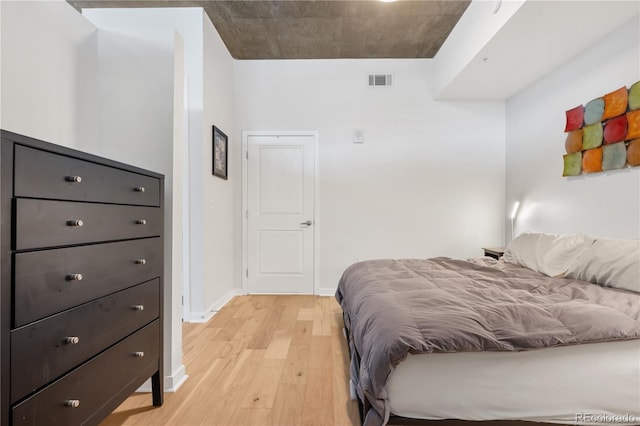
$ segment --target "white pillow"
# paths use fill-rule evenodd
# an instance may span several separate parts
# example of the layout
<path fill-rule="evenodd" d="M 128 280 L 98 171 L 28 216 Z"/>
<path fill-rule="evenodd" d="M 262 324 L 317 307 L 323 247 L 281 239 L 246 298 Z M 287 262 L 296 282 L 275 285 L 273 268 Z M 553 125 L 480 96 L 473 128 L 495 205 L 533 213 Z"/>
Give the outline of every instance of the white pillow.
<path fill-rule="evenodd" d="M 594 238 L 583 234 L 560 235 L 534 232 L 525 232 L 514 239 L 505 249 L 504 261 L 526 267 L 552 277 L 559 276 L 565 273 L 578 257 L 593 244 Z"/>
<path fill-rule="evenodd" d="M 537 248 L 537 244 L 542 234 L 530 232 L 524 232 L 511 241 L 507 246 L 503 255 L 503 259 L 507 262 L 533 269 L 537 268 L 537 261 L 536 256 Z"/>
<path fill-rule="evenodd" d="M 621 240 L 597 239 L 589 250 L 585 251 L 570 267 L 565 276 L 606 286 L 624 289 L 640 293 L 640 240 Z"/>

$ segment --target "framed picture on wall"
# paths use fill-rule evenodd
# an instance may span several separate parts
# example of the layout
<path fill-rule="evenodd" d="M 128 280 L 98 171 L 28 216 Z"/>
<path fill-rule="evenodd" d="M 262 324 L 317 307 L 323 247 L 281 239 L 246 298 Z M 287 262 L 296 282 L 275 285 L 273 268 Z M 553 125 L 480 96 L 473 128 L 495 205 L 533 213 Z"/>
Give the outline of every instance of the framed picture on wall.
<path fill-rule="evenodd" d="M 212 158 L 213 170 L 213 175 L 226 180 L 228 179 L 227 165 L 228 153 L 228 136 L 215 126 L 213 126 L 213 154 Z"/>

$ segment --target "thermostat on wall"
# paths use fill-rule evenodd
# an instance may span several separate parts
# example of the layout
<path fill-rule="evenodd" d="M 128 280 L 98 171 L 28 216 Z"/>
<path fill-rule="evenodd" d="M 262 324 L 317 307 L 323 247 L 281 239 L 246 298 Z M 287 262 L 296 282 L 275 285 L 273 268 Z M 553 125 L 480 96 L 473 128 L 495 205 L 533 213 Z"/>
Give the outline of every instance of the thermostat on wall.
<path fill-rule="evenodd" d="M 353 132 L 353 143 L 364 143 L 364 130 L 362 129 L 354 129 Z"/>

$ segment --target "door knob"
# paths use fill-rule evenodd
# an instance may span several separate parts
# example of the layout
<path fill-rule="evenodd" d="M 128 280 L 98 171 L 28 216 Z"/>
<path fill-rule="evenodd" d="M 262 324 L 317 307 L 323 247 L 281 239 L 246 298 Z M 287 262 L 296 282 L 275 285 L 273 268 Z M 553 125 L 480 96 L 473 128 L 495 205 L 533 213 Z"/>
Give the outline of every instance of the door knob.
<path fill-rule="evenodd" d="M 312 226 L 311 225 L 313 224 L 312 220 L 308 220 L 305 222 L 300 223 L 300 225 Z"/>

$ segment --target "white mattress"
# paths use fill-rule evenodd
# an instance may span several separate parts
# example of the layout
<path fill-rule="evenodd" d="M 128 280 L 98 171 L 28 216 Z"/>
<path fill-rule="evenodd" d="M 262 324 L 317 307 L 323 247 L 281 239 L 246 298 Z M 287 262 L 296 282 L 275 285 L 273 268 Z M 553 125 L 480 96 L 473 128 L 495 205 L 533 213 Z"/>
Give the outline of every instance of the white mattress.
<path fill-rule="evenodd" d="M 410 418 L 479 420 L 512 419 L 572 424 L 617 425 L 640 424 L 640 340 L 618 342 L 596 343 L 520 352 L 487 352 L 411 355 L 392 372 L 387 385 L 391 414 Z"/>

